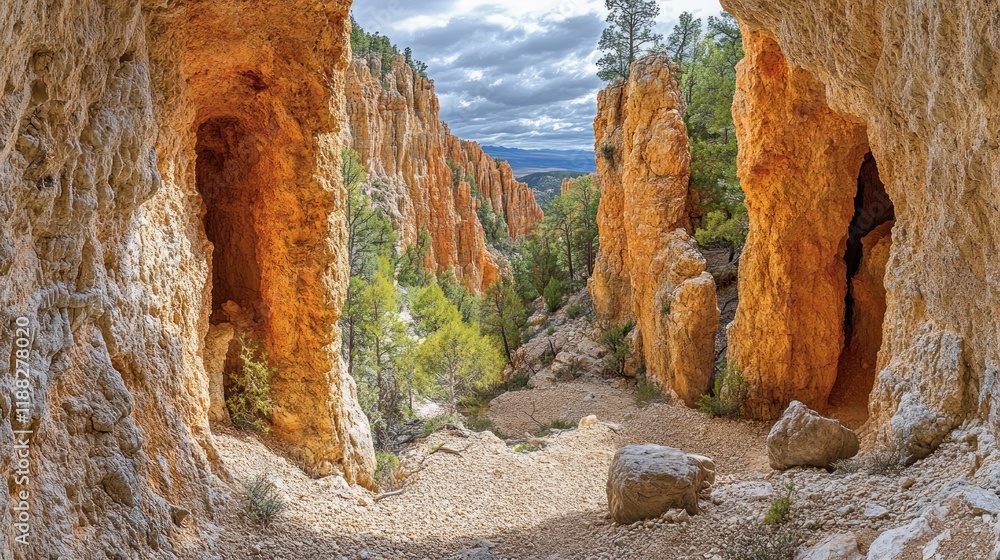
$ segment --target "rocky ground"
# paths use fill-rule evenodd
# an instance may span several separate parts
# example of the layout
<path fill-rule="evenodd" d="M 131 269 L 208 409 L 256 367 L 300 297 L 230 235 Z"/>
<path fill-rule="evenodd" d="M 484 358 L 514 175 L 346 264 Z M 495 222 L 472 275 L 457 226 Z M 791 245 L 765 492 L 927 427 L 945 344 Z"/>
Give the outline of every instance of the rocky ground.
<path fill-rule="evenodd" d="M 794 484 L 789 522 L 803 542 L 802 550 L 834 534 L 852 534 L 869 559 L 995 559 L 998 553 L 1000 499 L 995 492 L 1000 471 L 995 443 L 976 425 L 962 427 L 933 456 L 908 468 L 877 474 L 830 474 L 822 470 L 797 468 L 781 473 L 769 469 L 766 451 L 767 423 L 713 419 L 673 402 L 637 402 L 635 381 L 608 379 L 566 364 L 593 358 L 571 352 L 588 332 L 586 317 L 571 319 L 561 315 L 537 325 L 539 334 L 526 345 L 524 361 L 539 360 L 530 388 L 504 393 L 492 401 L 488 413 L 497 433 L 449 429 L 413 441 L 403 453 L 403 471 L 410 473 L 401 493 L 378 500 L 375 493 L 347 485 L 337 476 L 314 481 L 254 436 L 228 431 L 217 435 L 218 450 L 234 476 L 234 488 L 261 472 L 271 475 L 290 505 L 282 521 L 265 530 L 245 520 L 238 494 L 221 516 L 213 547 L 221 558 L 437 559 L 722 559 L 728 536 L 758 522 L 787 484 Z M 616 449 L 631 443 L 656 443 L 711 457 L 717 464 L 718 481 L 702 495 L 701 514 L 679 523 L 661 519 L 621 527 L 609 520 L 605 490 L 608 468 Z M 595 425 L 534 435 L 557 419 L 572 425 L 590 414 L 600 419 Z M 872 543 L 889 530 L 895 530 L 873 547 Z M 583 343 L 584 354 L 599 351 Z M 541 358 L 553 346 L 556 357 Z"/>
<path fill-rule="evenodd" d="M 218 438 L 220 453 L 239 483 L 262 471 L 272 475 L 290 504 L 284 521 L 264 531 L 246 521 L 237 505 L 223 515 L 226 528 L 215 545 L 222 558 L 349 558 L 395 559 L 484 558 L 541 559 L 715 558 L 721 556 L 725 536 L 742 519 L 760 519 L 787 481 L 795 483 L 791 519 L 808 545 L 829 534 L 854 533 L 864 551 L 881 532 L 926 518 L 930 521 L 899 558 L 988 559 L 993 549 L 996 520 L 958 500 L 950 506 L 941 496 L 946 486 L 959 487 L 979 456 L 968 441 L 948 441 L 935 456 L 895 474 L 834 476 L 820 470 L 796 469 L 780 474 L 767 468 L 764 424 L 709 419 L 680 405 L 657 403 L 637 407 L 628 387 L 586 379 L 550 388 L 519 391 L 502 395 L 490 413 L 500 430 L 512 433 L 537 427 L 523 412 L 530 409 L 538 420 L 573 419 L 593 412 L 607 421 L 586 428 L 557 431 L 543 438 L 538 452 L 520 452 L 489 432 L 442 431 L 412 446 L 404 457 L 413 474 L 406 482 L 403 493 L 377 501 L 372 493 L 345 485 L 338 477 L 313 481 L 256 439 L 240 433 L 224 434 Z M 614 525 L 606 516 L 605 479 L 614 450 L 629 443 L 648 443 L 668 445 L 715 458 L 720 479 L 702 502 L 703 513 L 684 523 L 650 522 L 623 527 Z M 937 554 L 925 555 L 926 544 L 941 536 Z M 919 516 L 935 505 L 945 513 Z M 461 454 L 441 453 L 439 446 Z"/>

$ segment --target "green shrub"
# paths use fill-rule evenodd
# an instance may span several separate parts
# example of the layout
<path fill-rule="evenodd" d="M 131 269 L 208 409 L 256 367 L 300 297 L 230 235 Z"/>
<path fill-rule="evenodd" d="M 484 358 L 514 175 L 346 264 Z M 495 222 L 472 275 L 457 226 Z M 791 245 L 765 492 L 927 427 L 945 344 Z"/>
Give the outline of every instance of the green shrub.
<path fill-rule="evenodd" d="M 267 474 L 259 474 L 244 485 L 244 496 L 246 511 L 250 520 L 266 528 L 276 521 L 286 508 L 286 504 L 276 486 Z"/>
<path fill-rule="evenodd" d="M 244 334 L 237 339 L 240 346 L 240 367 L 230 375 L 231 395 L 226 401 L 227 407 L 235 427 L 267 432 L 269 427 L 265 418 L 272 413 L 273 407 L 270 395 L 270 380 L 276 370 L 269 365 L 266 351 L 261 348 L 259 342 Z"/>
<path fill-rule="evenodd" d="M 540 437 L 550 434 L 554 430 L 566 430 L 575 428 L 576 424 L 567 421 L 562 419 L 555 419 L 548 424 L 541 426 L 536 430 L 535 429 L 534 434 Z"/>
<path fill-rule="evenodd" d="M 708 213 L 703 223 L 703 227 L 696 230 L 695 236 L 700 246 L 707 246 L 720 243 L 734 247 L 740 247 L 745 243 L 749 225 L 746 208 L 740 203 L 733 212 L 722 210 L 713 211 Z"/>
<path fill-rule="evenodd" d="M 557 429 L 561 430 L 572 429 L 577 426 L 571 422 L 564 420 L 560 419 L 556 419 L 551 422 L 549 426 L 550 429 Z"/>
<path fill-rule="evenodd" d="M 383 490 L 392 490 L 399 486 L 400 481 L 398 476 L 400 463 L 399 457 L 391 453 L 379 451 L 376 451 L 376 469 L 374 475 L 374 479 L 379 488 Z"/>
<path fill-rule="evenodd" d="M 526 453 L 535 452 L 539 450 L 537 446 L 527 443 L 522 443 L 515 446 L 514 451 L 520 453 Z"/>
<path fill-rule="evenodd" d="M 476 432 L 482 432 L 489 431 L 500 437 L 497 429 L 494 424 L 486 415 L 481 413 L 478 411 L 474 411 L 468 415 L 465 422 L 465 426 L 469 429 Z"/>
<path fill-rule="evenodd" d="M 449 425 L 461 425 L 462 423 L 460 419 L 454 416 L 446 415 L 438 416 L 425 420 L 423 427 L 423 436 L 427 437 L 435 432 L 445 428 Z"/>
<path fill-rule="evenodd" d="M 624 377 L 627 362 L 632 353 L 632 347 L 629 335 L 634 327 L 634 323 L 631 322 L 612 328 L 606 331 L 600 336 L 599 341 L 609 351 L 605 359 L 609 369 L 613 374 Z"/>
<path fill-rule="evenodd" d="M 650 383 L 646 378 L 645 373 L 637 376 L 637 392 L 635 398 L 636 404 L 642 404 L 652 402 L 657 402 L 661 400 L 663 396 L 660 387 L 654 383 Z"/>
<path fill-rule="evenodd" d="M 608 159 L 613 159 L 614 153 L 614 147 L 612 143 L 608 142 L 604 142 L 601 147 L 604 157 Z"/>
<path fill-rule="evenodd" d="M 527 375 L 513 375 L 505 384 L 505 390 L 508 391 L 520 390 L 527 386 L 528 382 L 530 381 L 530 377 Z"/>
<path fill-rule="evenodd" d="M 585 306 L 579 303 L 571 306 L 567 308 L 566 315 L 569 319 L 574 320 L 584 316 L 588 312 Z"/>
<path fill-rule="evenodd" d="M 711 395 L 702 395 L 698 402 L 699 410 L 713 417 L 720 417 L 733 418 L 740 417 L 743 413 L 743 409 L 748 396 L 749 386 L 740 369 L 732 363 L 727 363 L 725 369 L 717 375 Z"/>
<path fill-rule="evenodd" d="M 800 541 L 793 524 L 764 525 L 748 520 L 742 520 L 722 540 L 722 559 L 727 560 L 793 560 Z"/>
<path fill-rule="evenodd" d="M 788 483 L 785 487 L 786 493 L 773 501 L 763 520 L 764 525 L 777 525 L 783 522 L 789 514 L 792 502 L 792 497 L 795 487 L 793 483 Z"/>
<path fill-rule="evenodd" d="M 565 295 L 566 290 L 564 284 L 555 278 L 551 278 L 543 293 L 543 297 L 548 310 L 552 313 L 556 312 L 562 305 L 562 301 Z"/>

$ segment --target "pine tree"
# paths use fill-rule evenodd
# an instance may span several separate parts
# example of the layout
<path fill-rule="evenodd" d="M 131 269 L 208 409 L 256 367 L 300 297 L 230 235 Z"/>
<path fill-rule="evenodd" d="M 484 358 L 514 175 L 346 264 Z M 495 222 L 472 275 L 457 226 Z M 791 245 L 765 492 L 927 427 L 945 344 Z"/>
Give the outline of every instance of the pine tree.
<path fill-rule="evenodd" d="M 602 33 L 598 48 L 605 53 L 598 62 L 598 76 L 605 81 L 612 81 L 628 78 L 631 63 L 640 57 L 647 45 L 654 45 L 662 39 L 662 35 L 656 34 L 653 28 L 660 11 L 656 0 L 605 0 L 606 7 L 610 12 L 606 21 L 611 25 Z"/>
<path fill-rule="evenodd" d="M 416 363 L 422 386 L 429 393 L 447 395 L 449 413 L 454 414 L 460 398 L 500 383 L 504 361 L 503 356 L 490 339 L 482 335 L 476 325 L 454 321 L 428 337 L 417 350 Z"/>
<path fill-rule="evenodd" d="M 526 313 L 513 281 L 505 276 L 490 286 L 484 295 L 482 302 L 483 329 L 486 333 L 495 337 L 500 341 L 508 363 L 513 365 L 513 352 L 521 345 L 521 338 L 520 331 L 526 320 Z"/>

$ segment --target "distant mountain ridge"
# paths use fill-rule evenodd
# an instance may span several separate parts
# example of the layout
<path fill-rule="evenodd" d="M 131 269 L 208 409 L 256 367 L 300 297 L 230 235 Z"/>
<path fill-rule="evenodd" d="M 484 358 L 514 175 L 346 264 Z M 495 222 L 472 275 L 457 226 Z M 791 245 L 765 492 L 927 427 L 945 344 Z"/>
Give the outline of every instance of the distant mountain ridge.
<path fill-rule="evenodd" d="M 522 176 L 517 179 L 527 184 L 535 193 L 537 203 L 544 208 L 551 199 L 560 194 L 562 184 L 564 179 L 569 178 L 575 178 L 587 174 L 587 172 L 559 170 L 557 171 L 537 172 Z"/>
<path fill-rule="evenodd" d="M 533 173 L 558 170 L 577 171 L 587 173 L 596 172 L 595 152 L 588 150 L 533 150 L 495 146 L 482 146 L 482 150 L 495 159 L 506 160 L 512 167 L 516 176 L 520 177 Z"/>

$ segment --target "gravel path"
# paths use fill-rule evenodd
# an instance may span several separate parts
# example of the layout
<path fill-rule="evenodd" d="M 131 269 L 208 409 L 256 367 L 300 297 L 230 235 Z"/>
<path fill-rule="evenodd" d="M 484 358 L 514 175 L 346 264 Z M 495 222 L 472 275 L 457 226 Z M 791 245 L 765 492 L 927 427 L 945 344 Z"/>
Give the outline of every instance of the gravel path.
<path fill-rule="evenodd" d="M 218 519 L 223 529 L 213 546 L 221 558 L 330 559 L 441 559 L 492 558 L 469 556 L 471 549 L 488 549 L 496 559 L 720 559 L 722 536 L 742 519 L 759 519 L 786 482 L 793 481 L 797 488 L 791 518 L 808 544 L 834 533 L 852 531 L 866 548 L 880 532 L 906 523 L 923 510 L 945 481 L 967 473 L 965 442 L 948 442 L 938 454 L 915 467 L 887 476 L 854 475 L 836 476 L 814 470 L 793 470 L 779 475 L 768 468 L 765 451 L 766 424 L 711 419 L 680 405 L 656 403 L 639 407 L 626 383 L 584 379 L 500 395 L 488 413 L 500 432 L 516 437 L 556 418 L 573 421 L 593 413 L 603 422 L 586 428 L 557 431 L 545 437 L 540 451 L 520 453 L 490 432 L 440 432 L 413 445 L 403 456 L 414 473 L 406 482 L 404 493 L 375 502 L 373 493 L 346 486 L 338 476 L 315 481 L 247 434 L 225 433 L 217 437 L 219 452 L 238 482 L 264 471 L 272 475 L 290 504 L 283 521 L 266 530 L 245 522 L 237 500 Z M 606 516 L 605 480 L 614 450 L 631 443 L 659 443 L 715 458 L 720 480 L 702 503 L 703 513 L 684 523 L 648 522 L 623 527 L 612 524 Z M 959 555 L 939 558 L 985 559 L 992 545 L 990 524 L 977 516 L 942 523 L 937 534 L 948 527 L 957 538 L 944 542 L 943 551 L 959 546 Z M 889 513 L 880 519 L 868 519 L 863 512 L 869 502 L 885 506 Z M 431 452 L 442 445 L 462 454 Z M 907 478 L 915 479 L 906 492 L 899 488 Z M 918 550 L 903 557 L 921 558 Z"/>

